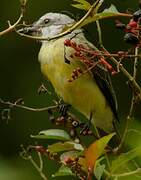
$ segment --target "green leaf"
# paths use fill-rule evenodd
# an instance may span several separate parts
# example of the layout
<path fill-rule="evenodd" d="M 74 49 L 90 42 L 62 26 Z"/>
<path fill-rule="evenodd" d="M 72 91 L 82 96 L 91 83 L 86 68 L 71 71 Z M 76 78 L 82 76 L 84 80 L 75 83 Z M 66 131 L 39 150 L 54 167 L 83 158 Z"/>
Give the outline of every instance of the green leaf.
<path fill-rule="evenodd" d="M 92 173 L 94 167 L 97 160 L 103 153 L 105 148 L 110 140 L 115 134 L 116 133 L 112 133 L 99 139 L 93 143 L 89 146 L 85 153 L 85 156 L 87 167 Z"/>
<path fill-rule="evenodd" d="M 70 152 L 66 152 L 62 154 L 61 153 L 60 159 L 63 164 L 67 164 L 65 163 L 69 160 L 73 160 L 81 155 L 80 152 L 76 151 L 68 151 Z"/>
<path fill-rule="evenodd" d="M 57 152 L 66 151 L 76 150 L 83 151 L 84 149 L 81 144 L 78 144 L 71 141 L 69 141 L 62 143 L 63 142 L 59 142 L 48 146 L 48 150 L 53 153 Z"/>
<path fill-rule="evenodd" d="M 108 135 L 103 137 L 96 141 L 99 151 L 99 155 L 100 157 L 103 153 L 105 148 L 109 142 L 112 138 L 112 137 L 116 135 L 116 133 L 112 133 Z"/>
<path fill-rule="evenodd" d="M 72 142 L 74 146 L 74 148 L 75 150 L 84 151 L 84 149 L 82 145 L 77 143 L 74 143 Z"/>
<path fill-rule="evenodd" d="M 64 165 L 62 165 L 56 173 L 52 175 L 52 177 L 65 176 L 75 176 L 75 175 L 71 170 L 70 168 Z"/>
<path fill-rule="evenodd" d="M 59 142 L 48 146 L 48 148 L 49 152 L 54 153 L 55 153 L 63 151 L 67 151 L 75 149 L 73 148 L 75 147 L 71 144 L 67 142 L 63 143 Z"/>
<path fill-rule="evenodd" d="M 96 163 L 96 165 L 94 169 L 94 174 L 97 179 L 97 180 L 101 180 L 103 174 L 105 169 L 105 164 L 101 165 L 100 163 Z"/>
<path fill-rule="evenodd" d="M 73 7 L 84 10 L 89 10 L 89 9 L 91 6 L 92 5 L 85 0 L 73 0 L 74 2 L 78 2 L 78 4 L 72 4 Z"/>
<path fill-rule="evenodd" d="M 39 132 L 39 135 L 33 135 L 35 136 L 31 135 L 32 138 L 41 139 L 52 139 L 63 140 L 64 141 L 71 140 L 71 137 L 70 136 L 66 131 L 58 129 L 48 129 L 50 130 L 46 130 Z"/>
<path fill-rule="evenodd" d="M 119 13 L 119 12 L 116 7 L 112 4 L 111 5 L 111 6 L 103 11 L 102 13 L 117 13 L 115 14 Z"/>
<path fill-rule="evenodd" d="M 114 5 L 112 4 L 109 8 L 104 10 L 103 12 L 97 13 L 93 13 L 93 16 L 90 16 L 83 21 L 79 26 L 79 28 L 80 28 L 88 24 L 96 21 L 102 19 L 113 17 L 118 16 L 122 16 L 127 15 L 119 12 L 118 11 Z"/>
<path fill-rule="evenodd" d="M 119 168 L 135 158 L 140 155 L 141 155 L 141 146 L 139 147 L 138 147 L 129 151 L 126 153 L 124 153 L 119 156 L 118 155 L 118 159 L 117 157 L 116 159 L 112 161 L 111 170 L 112 173 L 119 169 Z"/>

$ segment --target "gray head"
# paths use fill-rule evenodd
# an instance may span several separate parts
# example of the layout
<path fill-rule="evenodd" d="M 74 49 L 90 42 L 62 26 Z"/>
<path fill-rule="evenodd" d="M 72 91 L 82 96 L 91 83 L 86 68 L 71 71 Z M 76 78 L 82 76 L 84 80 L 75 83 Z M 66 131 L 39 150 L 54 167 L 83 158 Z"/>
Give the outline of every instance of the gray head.
<path fill-rule="evenodd" d="M 58 13 L 48 13 L 44 15 L 38 20 L 29 27 L 25 28 L 22 29 L 22 32 L 28 34 L 30 33 L 31 34 L 42 37 L 51 37 L 56 35 L 60 33 L 66 28 L 73 25 L 74 21 L 75 23 L 74 19 L 73 19 L 68 16 L 64 14 Z M 21 32 L 20 30 L 19 32 Z"/>

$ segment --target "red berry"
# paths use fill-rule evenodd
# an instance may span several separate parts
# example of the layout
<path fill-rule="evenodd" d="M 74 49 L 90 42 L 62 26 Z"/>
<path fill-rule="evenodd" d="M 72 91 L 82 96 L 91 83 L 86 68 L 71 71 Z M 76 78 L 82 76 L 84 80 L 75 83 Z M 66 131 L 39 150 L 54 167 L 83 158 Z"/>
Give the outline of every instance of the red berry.
<path fill-rule="evenodd" d="M 71 53 L 70 58 L 73 58 L 73 55 Z"/>
<path fill-rule="evenodd" d="M 78 76 L 78 72 L 75 68 L 73 71 L 73 72 L 75 76 Z"/>
<path fill-rule="evenodd" d="M 138 25 L 136 21 L 132 20 L 128 23 L 127 27 L 128 26 L 132 28 L 137 28 L 137 24 Z"/>
<path fill-rule="evenodd" d="M 64 45 L 67 46 L 71 46 L 71 40 L 70 39 L 66 39 L 64 42 Z"/>
<path fill-rule="evenodd" d="M 78 66 L 77 70 L 79 73 L 83 73 L 83 72 Z"/>
<path fill-rule="evenodd" d="M 83 48 L 84 50 L 84 45 L 83 44 L 79 44 L 78 46 L 79 48 Z"/>
<path fill-rule="evenodd" d="M 81 53 L 80 52 L 76 52 L 73 54 L 77 57 L 80 57 Z"/>
<path fill-rule="evenodd" d="M 111 74 L 114 75 L 116 75 L 118 72 L 114 70 L 113 70 Z"/>
<path fill-rule="evenodd" d="M 76 42 L 72 41 L 70 41 L 71 43 L 71 47 L 76 48 L 77 46 Z"/>
<path fill-rule="evenodd" d="M 46 153 L 46 149 L 42 146 L 35 146 L 35 149 L 36 151 L 42 153 L 40 154 L 45 154 Z"/>

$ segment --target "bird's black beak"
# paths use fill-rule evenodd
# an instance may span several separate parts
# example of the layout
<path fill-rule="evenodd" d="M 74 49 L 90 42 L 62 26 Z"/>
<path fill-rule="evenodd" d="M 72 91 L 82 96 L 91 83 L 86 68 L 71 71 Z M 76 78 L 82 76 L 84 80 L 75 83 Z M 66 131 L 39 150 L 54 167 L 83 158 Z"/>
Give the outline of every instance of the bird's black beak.
<path fill-rule="evenodd" d="M 38 34 L 42 31 L 39 30 L 41 29 L 33 25 L 30 26 L 26 27 L 24 27 L 18 30 L 18 32 L 23 34 L 32 35 Z"/>

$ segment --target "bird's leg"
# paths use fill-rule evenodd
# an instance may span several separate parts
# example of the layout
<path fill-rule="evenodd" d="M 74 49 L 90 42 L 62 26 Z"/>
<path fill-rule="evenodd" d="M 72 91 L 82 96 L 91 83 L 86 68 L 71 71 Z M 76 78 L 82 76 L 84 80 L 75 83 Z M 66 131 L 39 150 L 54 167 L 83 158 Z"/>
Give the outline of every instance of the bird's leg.
<path fill-rule="evenodd" d="M 56 121 L 57 126 L 58 125 L 62 125 L 66 126 L 67 121 L 68 117 L 68 109 L 70 106 L 70 105 L 63 102 L 62 99 L 60 99 L 58 104 L 59 110 L 59 116 Z"/>
<path fill-rule="evenodd" d="M 67 116 L 67 112 L 69 108 L 71 105 L 65 103 L 61 103 L 59 107 L 59 112 L 61 116 L 66 117 Z"/>
<path fill-rule="evenodd" d="M 91 123 L 93 115 L 94 114 L 90 113 L 90 116 L 87 123 L 85 123 L 85 124 L 80 132 L 80 134 L 85 135 L 92 135 L 93 134 L 91 130 L 90 131 Z"/>

